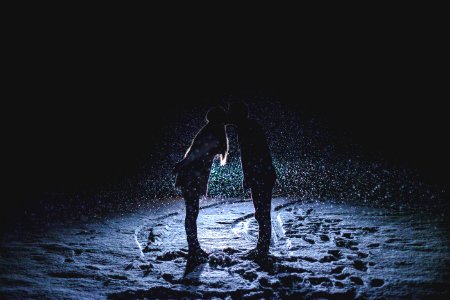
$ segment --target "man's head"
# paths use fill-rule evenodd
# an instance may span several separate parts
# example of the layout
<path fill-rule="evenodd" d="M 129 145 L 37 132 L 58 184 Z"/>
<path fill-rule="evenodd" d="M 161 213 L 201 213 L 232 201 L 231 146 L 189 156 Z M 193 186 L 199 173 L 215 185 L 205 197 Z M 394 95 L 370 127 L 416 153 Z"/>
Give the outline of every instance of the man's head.
<path fill-rule="evenodd" d="M 248 106 L 243 102 L 234 102 L 236 103 L 231 103 L 229 106 L 229 112 L 228 112 L 230 120 L 233 123 L 238 122 L 244 120 L 248 118 Z"/>
<path fill-rule="evenodd" d="M 215 123 L 225 123 L 227 119 L 227 115 L 225 111 L 221 107 L 215 106 L 208 111 L 206 115 L 206 119 L 208 122 Z"/>

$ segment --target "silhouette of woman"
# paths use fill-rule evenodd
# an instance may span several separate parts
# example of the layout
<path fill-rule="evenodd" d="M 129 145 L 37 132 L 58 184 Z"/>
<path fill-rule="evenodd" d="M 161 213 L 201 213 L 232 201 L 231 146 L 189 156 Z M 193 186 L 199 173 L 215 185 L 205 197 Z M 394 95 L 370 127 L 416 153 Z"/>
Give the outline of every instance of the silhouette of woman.
<path fill-rule="evenodd" d="M 215 156 L 220 154 L 221 165 L 225 165 L 228 149 L 228 142 L 225 129 L 226 115 L 225 111 L 218 107 L 214 107 L 207 112 L 206 119 L 207 123 L 196 135 L 186 153 L 184 159 L 177 163 L 174 167 L 174 172 L 177 173 L 177 177 L 175 186 L 180 188 L 183 196 L 185 200 L 186 208 L 185 227 L 189 251 L 189 259 L 200 259 L 208 257 L 207 253 L 201 249 L 197 236 L 197 219 L 199 212 L 199 197 L 207 194 L 207 186 L 212 164 Z"/>

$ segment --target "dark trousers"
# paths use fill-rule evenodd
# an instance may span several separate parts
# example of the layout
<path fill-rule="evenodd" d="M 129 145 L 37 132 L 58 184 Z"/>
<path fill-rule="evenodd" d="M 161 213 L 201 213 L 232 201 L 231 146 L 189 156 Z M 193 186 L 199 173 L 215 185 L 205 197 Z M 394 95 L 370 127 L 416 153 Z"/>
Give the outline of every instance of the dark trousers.
<path fill-rule="evenodd" d="M 200 246 L 197 235 L 197 220 L 199 212 L 199 197 L 198 193 L 187 190 L 183 190 L 183 196 L 185 200 L 186 209 L 185 224 L 185 228 L 188 246 L 189 252 L 192 253 L 198 251 L 200 248 Z"/>
<path fill-rule="evenodd" d="M 271 207 L 272 191 L 274 184 L 272 183 L 254 183 L 251 187 L 252 198 L 255 210 L 255 218 L 258 223 L 259 227 L 258 240 L 256 249 L 261 253 L 267 253 L 269 249 L 271 237 Z"/>

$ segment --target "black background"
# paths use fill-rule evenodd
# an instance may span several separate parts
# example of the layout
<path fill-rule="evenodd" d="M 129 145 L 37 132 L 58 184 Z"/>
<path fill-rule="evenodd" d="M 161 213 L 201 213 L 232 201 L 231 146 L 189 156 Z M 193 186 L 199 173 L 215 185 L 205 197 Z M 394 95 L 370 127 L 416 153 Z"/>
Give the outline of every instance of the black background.
<path fill-rule="evenodd" d="M 443 67 L 441 59 L 441 43 L 432 36 L 414 31 L 386 35 L 363 32 L 343 35 L 338 32 L 314 35 L 308 40 L 303 36 L 287 35 L 287 43 L 278 38 L 270 39 L 262 34 L 256 43 L 253 38 L 233 41 L 219 38 L 212 42 L 207 38 L 193 39 L 188 35 L 155 37 L 150 34 L 144 36 L 112 33 L 107 35 L 98 32 L 78 34 L 73 30 L 47 33 L 30 29 L 15 47 L 9 76 L 11 91 L 3 111 L 7 123 L 5 148 L 9 150 L 6 159 L 9 197 L 3 197 L 3 207 L 25 206 L 43 192 L 93 189 L 116 182 L 133 174 L 157 146 L 166 125 L 173 121 L 173 112 L 198 105 L 213 105 L 228 96 L 258 96 L 281 101 L 300 113 L 316 117 L 338 133 L 345 132 L 368 153 L 376 153 L 393 164 L 417 169 L 425 181 L 445 186 L 449 163 L 447 139 L 447 110 L 445 105 Z"/>

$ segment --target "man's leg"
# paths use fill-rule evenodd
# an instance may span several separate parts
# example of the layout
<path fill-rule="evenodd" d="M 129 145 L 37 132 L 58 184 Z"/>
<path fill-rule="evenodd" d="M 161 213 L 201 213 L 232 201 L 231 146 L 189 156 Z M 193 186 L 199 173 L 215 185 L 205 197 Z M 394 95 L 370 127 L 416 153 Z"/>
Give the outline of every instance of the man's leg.
<path fill-rule="evenodd" d="M 272 186 L 264 184 L 257 184 L 252 189 L 252 195 L 253 201 L 255 208 L 255 218 L 257 221 L 259 226 L 259 230 L 257 246 L 256 248 L 259 254 L 263 255 L 267 255 L 269 251 L 271 236 L 271 208 Z"/>

